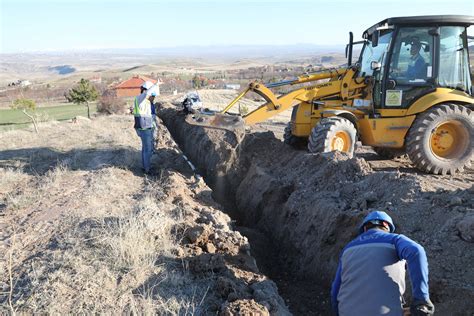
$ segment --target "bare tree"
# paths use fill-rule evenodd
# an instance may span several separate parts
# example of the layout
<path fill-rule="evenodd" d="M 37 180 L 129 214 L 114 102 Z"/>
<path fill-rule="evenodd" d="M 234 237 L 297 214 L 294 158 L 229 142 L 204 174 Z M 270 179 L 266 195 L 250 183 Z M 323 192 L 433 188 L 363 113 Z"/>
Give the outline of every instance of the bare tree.
<path fill-rule="evenodd" d="M 26 111 L 34 111 L 36 108 L 36 104 L 34 100 L 30 99 L 23 98 L 19 98 L 15 100 L 11 106 L 12 109 L 19 109 L 33 122 L 36 134 L 37 132 L 38 134 L 38 129 L 36 120 L 33 115 L 30 114 Z"/>

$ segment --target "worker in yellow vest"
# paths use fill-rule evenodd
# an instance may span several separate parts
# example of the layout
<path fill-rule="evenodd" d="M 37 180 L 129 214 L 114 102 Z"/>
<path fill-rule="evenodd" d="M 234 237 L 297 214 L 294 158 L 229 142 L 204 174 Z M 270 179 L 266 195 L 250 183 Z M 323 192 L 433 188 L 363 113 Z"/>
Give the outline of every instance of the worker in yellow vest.
<path fill-rule="evenodd" d="M 141 86 L 141 94 L 136 97 L 134 101 L 133 113 L 135 121 L 134 126 L 138 136 L 141 138 L 142 146 L 142 164 L 144 173 L 149 173 L 151 168 L 151 158 L 154 146 L 153 137 L 154 116 L 152 114 L 152 107 L 156 93 L 154 92 L 148 93 L 148 91 L 153 85 L 151 82 L 147 81 Z"/>

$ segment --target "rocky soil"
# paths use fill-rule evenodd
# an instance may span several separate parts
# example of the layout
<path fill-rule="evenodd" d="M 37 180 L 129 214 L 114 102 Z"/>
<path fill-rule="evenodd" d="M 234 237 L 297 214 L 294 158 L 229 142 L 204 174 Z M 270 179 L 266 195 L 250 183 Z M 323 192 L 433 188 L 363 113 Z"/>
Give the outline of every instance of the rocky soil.
<path fill-rule="evenodd" d="M 248 239 L 235 229 L 234 222 L 212 198 L 212 191 L 191 169 L 165 127 L 161 125 L 158 131 L 157 151 L 153 158 L 154 174 L 145 177 L 140 170 L 139 140 L 131 127 L 131 117 L 112 116 L 89 120 L 81 119 L 76 123 L 53 123 L 41 126 L 39 136 L 30 131 L 7 132 L 0 134 L 0 254 L 0 313 L 121 313 L 156 314 L 287 315 L 288 311 L 273 282 L 260 272 L 253 257 Z"/>
<path fill-rule="evenodd" d="M 198 168 L 213 192 L 215 199 L 225 207 L 227 212 L 240 225 L 252 230 L 241 229 L 254 244 L 254 255 L 260 268 L 275 280 L 291 311 L 296 314 L 329 314 L 329 299 L 330 283 L 335 273 L 340 252 L 345 244 L 355 237 L 362 218 L 371 210 L 384 210 L 390 213 L 396 224 L 398 233 L 403 233 L 422 244 L 427 251 L 430 269 L 430 293 L 439 315 L 470 315 L 474 310 L 474 272 L 472 265 L 474 254 L 474 191 L 472 170 L 467 170 L 465 174 L 453 176 L 433 176 L 419 173 L 403 161 L 391 167 L 373 165 L 371 154 L 363 153 L 352 159 L 341 153 L 311 154 L 288 147 L 271 132 L 257 132 L 234 134 L 226 131 L 187 125 L 176 104 L 167 103 L 160 112 L 160 116 L 183 151 Z"/>

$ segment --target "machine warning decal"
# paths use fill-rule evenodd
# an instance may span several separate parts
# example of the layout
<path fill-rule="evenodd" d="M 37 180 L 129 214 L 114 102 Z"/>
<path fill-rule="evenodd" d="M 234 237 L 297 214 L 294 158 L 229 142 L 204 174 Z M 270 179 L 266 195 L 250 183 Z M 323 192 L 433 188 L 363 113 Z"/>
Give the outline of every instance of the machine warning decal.
<path fill-rule="evenodd" d="M 386 96 L 385 105 L 388 106 L 401 106 L 402 100 L 402 90 L 386 90 Z"/>
<path fill-rule="evenodd" d="M 427 66 L 427 75 L 428 79 L 430 77 L 432 77 L 432 66 Z"/>
<path fill-rule="evenodd" d="M 371 104 L 371 100 L 358 99 L 354 99 L 353 104 L 356 107 L 369 107 Z"/>

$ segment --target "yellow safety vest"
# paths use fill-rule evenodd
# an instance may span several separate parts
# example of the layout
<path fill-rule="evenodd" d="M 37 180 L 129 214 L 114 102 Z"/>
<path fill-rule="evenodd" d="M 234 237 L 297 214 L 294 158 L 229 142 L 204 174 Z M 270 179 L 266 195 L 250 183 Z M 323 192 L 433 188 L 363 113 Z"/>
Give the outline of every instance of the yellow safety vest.
<path fill-rule="evenodd" d="M 149 129 L 153 127 L 153 123 L 151 107 L 151 103 L 148 99 L 146 94 L 141 94 L 135 98 L 134 102 L 134 106 L 133 113 L 135 117 L 135 123 L 134 127 L 142 130 Z"/>

